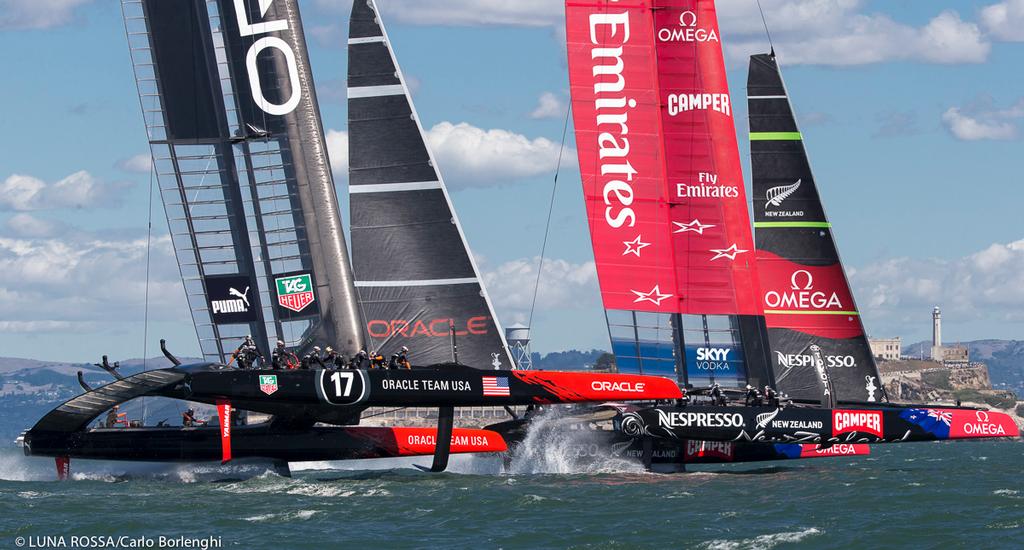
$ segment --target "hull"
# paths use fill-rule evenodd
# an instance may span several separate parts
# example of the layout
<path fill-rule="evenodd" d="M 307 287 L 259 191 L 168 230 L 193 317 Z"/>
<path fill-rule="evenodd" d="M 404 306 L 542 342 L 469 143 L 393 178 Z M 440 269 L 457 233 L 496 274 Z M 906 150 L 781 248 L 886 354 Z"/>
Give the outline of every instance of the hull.
<path fill-rule="evenodd" d="M 622 432 L 635 437 L 651 437 L 672 440 L 745 441 L 769 443 L 819 443 L 823 444 L 880 443 L 1009 437 L 1019 437 L 1019 429 L 1007 414 L 990 411 L 960 408 L 930 408 L 925 406 L 833 409 L 802 407 L 724 407 L 690 406 L 686 407 L 652 407 L 624 414 L 621 425 Z"/>
<path fill-rule="evenodd" d="M 430 455 L 434 453 L 437 431 L 431 428 L 318 427 L 302 430 L 279 430 L 267 425 L 233 427 L 231 438 L 232 459 L 262 458 L 288 462 L 360 459 Z M 153 428 L 99 429 L 68 434 L 52 432 L 30 432 L 24 437 L 25 455 L 85 459 L 166 462 L 222 461 L 222 437 L 218 427 L 197 428 Z M 451 453 L 478 453 L 501 452 L 508 448 L 499 434 L 483 430 L 455 429 L 452 435 Z"/>
<path fill-rule="evenodd" d="M 612 409 L 601 408 L 551 422 L 520 419 L 491 425 L 486 428 L 500 433 L 509 445 L 508 466 L 514 468 L 516 460 L 523 460 L 527 453 L 523 447 L 531 428 L 549 432 L 539 436 L 540 441 L 549 441 L 553 438 L 566 443 L 558 445 L 571 460 L 585 463 L 613 459 L 632 461 L 652 471 L 666 473 L 685 470 L 687 464 L 719 464 L 870 455 L 870 447 L 865 444 L 841 444 L 826 446 L 810 443 L 768 443 L 737 441 L 680 440 L 650 437 L 632 437 L 615 428 L 621 425 L 622 416 Z"/>

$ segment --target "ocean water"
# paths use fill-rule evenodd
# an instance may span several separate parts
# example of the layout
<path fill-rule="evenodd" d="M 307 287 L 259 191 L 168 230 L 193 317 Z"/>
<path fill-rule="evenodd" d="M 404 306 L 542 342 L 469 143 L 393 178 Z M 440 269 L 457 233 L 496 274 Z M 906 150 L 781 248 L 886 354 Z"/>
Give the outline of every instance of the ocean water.
<path fill-rule="evenodd" d="M 501 473 L 498 461 L 491 457 L 454 457 L 452 473 L 426 474 L 410 467 L 430 459 L 293 465 L 294 477 L 282 478 L 255 465 L 226 473 L 215 467 L 187 466 L 135 468 L 129 474 L 124 464 L 72 461 L 73 481 L 57 482 L 52 459 L 25 458 L 17 448 L 2 449 L 0 462 L 0 548 L 17 548 L 18 536 L 26 547 L 63 547 L 71 548 L 71 536 L 147 537 L 155 545 L 161 537 L 216 538 L 223 548 L 259 549 L 380 548 L 691 548 L 714 549 L 804 548 L 1024 548 L 1024 444 L 1020 440 L 877 445 L 871 457 L 833 458 L 743 465 L 695 467 L 685 474 L 648 474 L 623 461 L 582 467 L 552 453 L 534 456 L 512 474 Z M 215 482 L 207 479 L 227 476 L 239 479 Z"/>

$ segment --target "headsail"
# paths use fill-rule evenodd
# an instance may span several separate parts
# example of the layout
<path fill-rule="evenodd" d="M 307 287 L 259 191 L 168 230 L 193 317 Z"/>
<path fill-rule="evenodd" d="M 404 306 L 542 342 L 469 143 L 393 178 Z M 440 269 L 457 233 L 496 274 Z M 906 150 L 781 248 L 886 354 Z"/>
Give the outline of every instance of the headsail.
<path fill-rule="evenodd" d="M 411 348 L 416 364 L 438 363 L 453 360 L 453 332 L 459 361 L 475 368 L 509 368 L 513 366 L 505 341 L 434 158 L 428 146 L 410 94 L 373 1 L 354 1 L 350 25 L 348 77 L 349 159 L 353 263 L 370 346 L 387 353 L 405 345 Z"/>
<path fill-rule="evenodd" d="M 567 34 L 572 101 L 580 167 L 597 269 L 619 371 L 667 375 L 699 386 L 714 381 L 727 385 L 771 382 L 750 225 L 714 2 L 710 0 L 628 0 L 613 2 L 566 0 Z"/>
<path fill-rule="evenodd" d="M 775 372 L 779 389 L 795 398 L 818 399 L 821 395 L 817 364 L 823 362 L 839 400 L 858 401 L 884 401 L 878 372 L 832 234 L 832 228 L 825 214 L 802 140 L 776 60 L 770 54 L 751 56 L 748 80 L 748 94 L 757 260 Z"/>
<path fill-rule="evenodd" d="M 330 169 L 296 0 L 121 0 L 137 84 L 162 197 L 180 270 L 204 358 L 223 361 L 247 333 L 253 335 L 265 354 L 278 337 L 299 348 L 316 343 L 333 345 L 351 354 L 363 344 L 362 328 Z"/>

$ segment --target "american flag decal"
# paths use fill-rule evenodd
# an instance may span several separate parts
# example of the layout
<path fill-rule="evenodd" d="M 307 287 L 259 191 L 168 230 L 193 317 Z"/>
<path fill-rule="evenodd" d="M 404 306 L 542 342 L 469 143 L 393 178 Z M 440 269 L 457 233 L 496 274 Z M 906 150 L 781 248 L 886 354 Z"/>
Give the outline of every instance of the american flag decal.
<path fill-rule="evenodd" d="M 510 392 L 508 378 L 503 376 L 496 377 L 488 376 L 482 377 L 483 387 L 483 396 L 510 396 Z"/>

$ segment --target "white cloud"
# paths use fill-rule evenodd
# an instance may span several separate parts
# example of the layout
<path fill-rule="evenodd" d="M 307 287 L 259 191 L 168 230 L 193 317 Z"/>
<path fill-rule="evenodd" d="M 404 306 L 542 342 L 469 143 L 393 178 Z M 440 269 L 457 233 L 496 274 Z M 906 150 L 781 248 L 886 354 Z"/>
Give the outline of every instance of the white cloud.
<path fill-rule="evenodd" d="M 595 265 L 593 261 L 574 263 L 561 259 L 547 258 L 544 262 L 544 266 L 537 297 L 537 311 L 558 310 L 585 307 L 599 302 L 600 296 Z M 484 265 L 483 276 L 486 287 L 495 307 L 519 321 L 525 321 L 530 309 L 537 280 L 538 257 L 517 259 L 503 263 L 490 270 Z"/>
<path fill-rule="evenodd" d="M 559 145 L 545 138 L 531 138 L 503 129 L 481 129 L 464 122 L 456 124 L 445 121 L 437 124 L 427 132 L 427 138 L 448 184 L 453 188 L 491 186 L 512 180 L 554 173 L 558 159 Z M 574 153 L 567 150 L 563 156 L 563 162 L 574 157 Z"/>
<path fill-rule="evenodd" d="M 992 46 L 976 24 L 962 20 L 959 14 L 951 10 L 942 11 L 921 28 L 900 23 L 881 13 L 860 13 L 861 1 L 845 0 L 837 3 L 820 0 L 770 0 L 763 3 L 777 53 L 782 64 L 857 65 L 895 61 L 914 61 L 934 63 L 981 63 L 987 59 Z M 767 51 L 768 45 L 756 6 L 745 3 L 723 3 L 721 27 L 726 50 L 732 58 L 742 59 L 754 52 Z"/>
<path fill-rule="evenodd" d="M 857 291 L 858 301 L 865 312 L 865 319 L 874 326 L 885 327 L 887 333 L 897 334 L 909 322 L 918 322 L 935 305 L 941 305 L 944 312 L 962 322 L 985 320 L 1024 322 L 1024 239 L 1006 244 L 998 243 L 968 256 L 951 260 L 899 258 L 879 262 L 860 269 L 850 270 L 851 282 Z"/>
<path fill-rule="evenodd" d="M 41 327 L 57 327 L 56 323 L 81 322 L 120 323 L 130 319 L 141 318 L 146 288 L 146 237 L 102 238 L 79 231 L 68 231 L 65 238 L 0 238 L 0 309 L 5 320 L 16 320 L 20 323 L 37 323 Z M 153 239 L 150 287 L 150 316 L 152 320 L 171 319 L 184 320 L 189 318 L 170 240 L 167 236 Z"/>
<path fill-rule="evenodd" d="M 151 153 L 141 153 L 128 158 L 119 160 L 115 165 L 115 167 L 126 172 L 147 174 L 151 171 L 152 163 Z"/>
<path fill-rule="evenodd" d="M 5 225 L 9 232 L 18 237 L 34 238 L 51 237 L 63 232 L 64 228 L 63 223 L 42 219 L 26 213 L 19 213 L 10 217 L 5 223 Z"/>
<path fill-rule="evenodd" d="M 349 147 L 348 140 L 348 132 L 330 129 L 326 132 L 326 144 L 332 172 L 337 180 L 347 180 L 348 174 Z"/>
<path fill-rule="evenodd" d="M 0 0 L 0 29 L 41 29 L 54 27 L 68 23 L 73 17 L 75 8 L 90 2 L 92 0 Z"/>
<path fill-rule="evenodd" d="M 980 20 L 989 33 L 997 39 L 1007 41 L 1024 41 L 1024 0 L 1008 0 L 985 7 L 980 13 Z"/>
<path fill-rule="evenodd" d="M 558 145 L 545 138 L 530 138 L 507 130 L 497 129 L 484 130 L 466 123 L 441 122 L 426 132 L 426 137 L 435 155 L 448 187 L 452 189 L 493 186 L 517 179 L 554 173 L 558 155 Z M 348 132 L 330 129 L 326 132 L 326 141 L 333 174 L 338 181 L 347 180 L 349 153 Z M 563 163 L 574 161 L 575 153 L 567 149 L 563 155 Z"/>
<path fill-rule="evenodd" d="M 549 92 L 544 92 L 539 98 L 537 107 L 531 112 L 529 116 L 534 119 L 557 118 L 564 116 L 566 107 L 563 101 L 553 93 Z"/>
<path fill-rule="evenodd" d="M 97 180 L 86 171 L 78 171 L 52 184 L 31 176 L 16 174 L 9 176 L 0 186 L 0 210 L 27 211 L 60 208 L 109 207 L 120 203 L 120 192 L 130 184 L 122 183 L 104 183 Z"/>
<path fill-rule="evenodd" d="M 948 109 L 942 116 L 942 121 L 953 136 L 961 140 L 969 141 L 982 140 L 1007 140 L 1016 138 L 1019 134 L 1018 120 L 1024 117 L 1024 98 L 1018 101 L 1007 109 L 997 109 L 993 107 L 991 99 L 984 98 L 967 107 L 963 108 L 953 107 Z"/>

